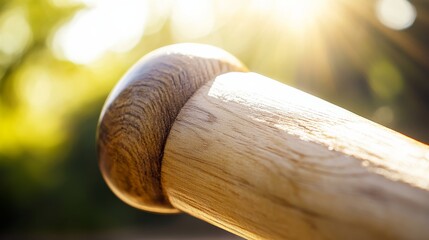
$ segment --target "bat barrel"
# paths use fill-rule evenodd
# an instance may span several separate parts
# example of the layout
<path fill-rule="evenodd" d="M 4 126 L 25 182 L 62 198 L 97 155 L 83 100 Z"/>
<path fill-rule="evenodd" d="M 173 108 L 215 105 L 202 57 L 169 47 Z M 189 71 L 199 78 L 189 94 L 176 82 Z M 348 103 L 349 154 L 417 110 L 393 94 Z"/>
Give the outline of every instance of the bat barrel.
<path fill-rule="evenodd" d="M 429 234 L 429 147 L 425 145 L 322 100 L 258 74 L 248 72 L 239 61 L 222 50 L 202 45 L 182 44 L 167 47 L 150 54 L 132 68 L 118 84 L 106 102 L 100 118 L 98 137 L 98 149 L 102 174 L 112 191 L 125 202 L 140 209 L 162 213 L 185 212 L 246 238 L 293 239 L 425 239 Z"/>

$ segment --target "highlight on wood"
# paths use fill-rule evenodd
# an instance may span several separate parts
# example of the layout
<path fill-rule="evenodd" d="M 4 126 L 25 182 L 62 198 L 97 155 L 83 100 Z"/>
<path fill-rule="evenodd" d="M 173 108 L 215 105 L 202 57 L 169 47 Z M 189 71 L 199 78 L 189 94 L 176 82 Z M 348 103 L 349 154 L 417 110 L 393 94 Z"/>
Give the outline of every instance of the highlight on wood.
<path fill-rule="evenodd" d="M 429 147 L 425 145 L 318 98 L 258 74 L 248 72 L 241 62 L 223 50 L 201 44 L 178 44 L 162 48 L 146 56 L 131 69 L 116 86 L 107 100 L 100 116 L 98 134 L 99 164 L 105 181 L 116 195 L 128 204 L 144 210 L 161 213 L 185 212 L 245 238 L 257 239 L 425 239 L 429 234 Z"/>

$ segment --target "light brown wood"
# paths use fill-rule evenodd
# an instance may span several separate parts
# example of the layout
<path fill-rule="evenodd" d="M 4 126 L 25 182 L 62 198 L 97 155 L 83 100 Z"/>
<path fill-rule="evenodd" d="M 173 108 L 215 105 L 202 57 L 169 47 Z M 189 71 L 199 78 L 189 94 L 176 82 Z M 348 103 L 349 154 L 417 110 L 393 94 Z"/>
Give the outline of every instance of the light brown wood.
<path fill-rule="evenodd" d="M 171 203 L 175 207 L 246 238 L 285 239 L 426 239 L 429 235 L 429 148 L 415 141 L 322 100 L 259 75 L 250 73 L 230 73 L 219 76 L 215 81 L 205 85 L 187 102 L 178 115 L 167 140 L 162 167 L 162 184 Z"/>
<path fill-rule="evenodd" d="M 100 119 L 99 140 L 100 166 L 107 183 L 120 198 L 138 208 L 163 213 L 181 210 L 241 236 L 254 239 L 426 239 L 429 235 L 429 147 L 425 145 L 315 97 L 255 73 L 225 73 L 236 70 L 245 71 L 237 60 L 218 49 L 201 58 L 190 52 L 180 50 L 179 60 L 164 51 L 138 65 L 123 79 L 119 85 L 109 97 Z M 210 54 L 221 56 L 207 64 Z M 195 82 L 200 83 L 192 88 L 185 87 Z M 152 74 L 135 74 L 141 71 Z"/>
<path fill-rule="evenodd" d="M 106 182 L 115 194 L 124 201 L 133 206 L 144 210 L 165 213 L 178 212 L 164 196 L 160 180 L 161 159 L 166 138 L 177 114 L 188 99 L 200 86 L 222 73 L 233 71 L 246 71 L 241 63 L 230 54 L 218 48 L 199 44 L 179 44 L 159 49 L 147 55 L 132 68 L 117 85 L 106 101 L 100 117 L 98 131 L 98 149 L 100 169 Z"/>

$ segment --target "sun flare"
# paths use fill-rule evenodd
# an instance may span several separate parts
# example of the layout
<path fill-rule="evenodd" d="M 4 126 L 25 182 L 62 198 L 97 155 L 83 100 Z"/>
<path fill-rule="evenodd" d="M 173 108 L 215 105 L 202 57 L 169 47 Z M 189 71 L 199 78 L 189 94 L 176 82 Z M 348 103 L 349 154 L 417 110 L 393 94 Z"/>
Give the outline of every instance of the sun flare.
<path fill-rule="evenodd" d="M 328 12 L 328 0 L 286 0 L 284 1 L 277 1 L 276 11 L 277 17 L 280 23 L 284 23 L 292 30 L 306 30 L 306 28 L 310 27 L 314 24 Z"/>

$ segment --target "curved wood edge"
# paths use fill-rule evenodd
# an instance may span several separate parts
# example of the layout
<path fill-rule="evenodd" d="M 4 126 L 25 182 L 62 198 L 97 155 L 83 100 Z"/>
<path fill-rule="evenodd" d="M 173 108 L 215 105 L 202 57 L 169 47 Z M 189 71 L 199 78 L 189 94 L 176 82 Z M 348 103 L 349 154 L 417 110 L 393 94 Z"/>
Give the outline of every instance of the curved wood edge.
<path fill-rule="evenodd" d="M 178 211 L 169 202 L 163 192 L 161 184 L 161 162 L 164 146 L 171 127 L 180 110 L 191 96 L 205 83 L 213 79 L 220 74 L 235 71 L 247 71 L 245 67 L 234 57 L 223 50 L 210 46 L 198 44 L 176 44 L 159 49 L 147 55 L 132 68 L 118 83 L 106 101 L 100 116 L 97 137 L 99 163 L 102 174 L 108 185 L 119 198 L 130 205 L 140 209 L 161 213 L 172 213 Z"/>
<path fill-rule="evenodd" d="M 258 74 L 252 73 L 227 73 L 204 85 L 183 106 L 172 127 L 165 146 L 162 167 L 162 183 L 170 202 L 180 210 L 247 239 L 429 239 L 429 147 L 323 100 Z"/>

